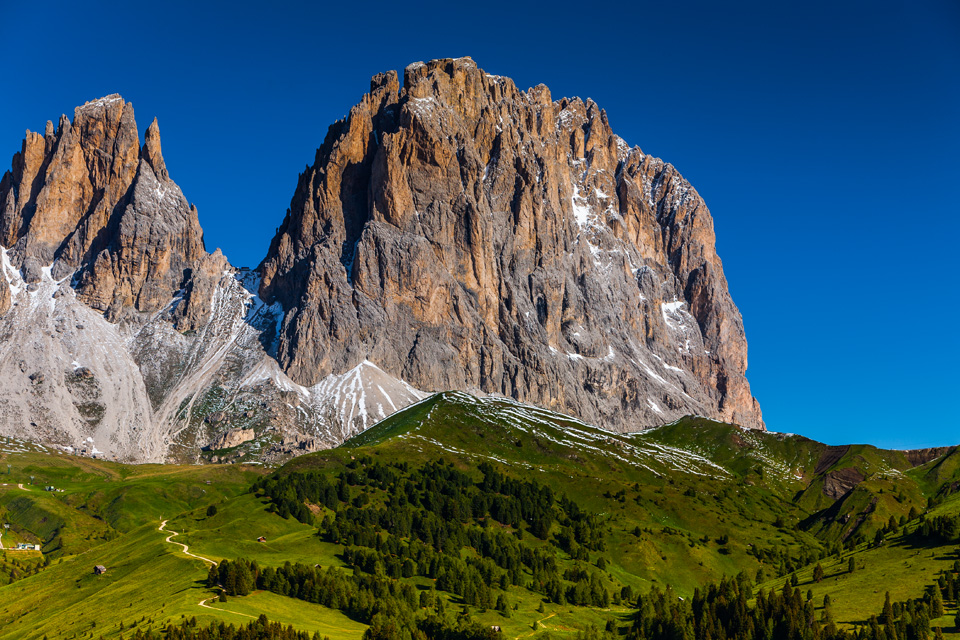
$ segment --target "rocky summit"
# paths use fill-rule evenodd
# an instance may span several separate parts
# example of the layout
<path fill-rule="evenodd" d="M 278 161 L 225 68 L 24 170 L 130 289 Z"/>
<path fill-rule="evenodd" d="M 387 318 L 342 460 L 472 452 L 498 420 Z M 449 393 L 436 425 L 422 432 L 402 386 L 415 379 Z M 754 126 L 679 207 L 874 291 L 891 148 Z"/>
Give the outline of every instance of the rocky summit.
<path fill-rule="evenodd" d="M 141 145 L 132 105 L 116 94 L 87 103 L 38 134 L 29 131 L 0 184 L 0 433 L 123 460 L 229 461 L 278 459 L 334 445 L 432 392 L 448 390 L 503 396 L 563 413 L 614 431 L 635 431 L 695 414 L 762 430 L 762 414 L 746 380 L 747 352 L 742 320 L 730 296 L 716 249 L 711 215 L 699 195 L 672 166 L 629 145 L 612 131 L 605 112 L 590 100 L 554 99 L 543 85 L 522 92 L 507 78 L 484 73 L 469 57 L 419 63 L 374 77 L 368 94 L 330 129 L 311 166 L 301 175 L 286 217 L 258 269 L 236 269 L 218 251 L 207 253 L 197 212 L 174 182 L 163 158 L 157 120 L 148 127 Z"/>
<path fill-rule="evenodd" d="M 762 429 L 761 413 L 745 378 L 747 348 L 741 317 L 730 296 L 715 245 L 712 218 L 702 199 L 672 166 L 633 147 L 612 132 L 606 113 L 591 100 L 553 99 L 545 85 L 521 92 L 510 79 L 484 73 L 469 57 L 412 64 L 405 69 L 402 88 L 395 72 L 379 75 L 348 117 L 332 126 L 312 166 L 301 176 L 288 214 L 263 263 L 260 297 L 285 309 L 277 356 L 281 367 L 296 381 L 308 385 L 367 360 L 418 388 L 432 391 L 459 389 L 505 396 L 567 413 L 618 431 L 637 430 L 693 413 Z"/>

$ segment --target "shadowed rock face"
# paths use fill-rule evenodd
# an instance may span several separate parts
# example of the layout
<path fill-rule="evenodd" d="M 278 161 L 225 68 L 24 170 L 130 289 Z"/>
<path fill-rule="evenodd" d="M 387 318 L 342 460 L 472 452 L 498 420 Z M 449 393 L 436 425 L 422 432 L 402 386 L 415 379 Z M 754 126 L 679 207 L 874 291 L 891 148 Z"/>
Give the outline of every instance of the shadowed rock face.
<path fill-rule="evenodd" d="M 500 394 L 572 414 L 609 429 L 628 430 L 660 424 L 690 413 L 763 429 L 762 415 L 745 378 L 747 347 L 740 314 L 731 299 L 715 247 L 712 218 L 701 198 L 672 166 L 631 147 L 612 132 L 605 112 L 590 100 L 554 100 L 544 85 L 520 92 L 511 80 L 482 72 L 469 58 L 416 63 L 406 68 L 402 88 L 394 71 L 373 77 L 370 93 L 330 130 L 312 165 L 301 175 L 287 215 L 262 265 L 261 297 L 285 308 L 277 357 L 284 371 L 300 384 L 309 385 L 367 361 L 423 390 L 461 389 Z"/>
<path fill-rule="evenodd" d="M 116 94 L 76 107 L 73 122 L 63 115 L 56 128 L 48 121 L 44 135 L 27 131 L 20 153 L 14 155 L 11 169 L 0 180 L 0 245 L 10 249 L 10 260 L 17 269 L 27 264 L 52 265 L 53 277 L 60 279 L 73 273 L 78 299 L 115 321 L 130 311 L 154 311 L 169 303 L 175 292 L 185 286 L 193 273 L 213 270 L 202 265 L 208 260 L 196 211 L 170 179 L 163 161 L 157 122 L 151 123 L 141 149 L 132 105 Z M 179 312 L 187 329 L 204 313 L 188 297 Z M 0 291 L 0 310 L 3 306 L 3 295 Z"/>

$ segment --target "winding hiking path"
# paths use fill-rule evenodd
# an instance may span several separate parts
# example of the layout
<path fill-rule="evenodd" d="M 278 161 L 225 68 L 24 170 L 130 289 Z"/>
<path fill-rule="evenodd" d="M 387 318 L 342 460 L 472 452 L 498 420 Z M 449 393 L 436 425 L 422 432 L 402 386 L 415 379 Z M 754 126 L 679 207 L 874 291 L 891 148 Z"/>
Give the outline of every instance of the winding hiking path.
<path fill-rule="evenodd" d="M 194 554 L 188 551 L 189 546 L 183 543 L 170 541 L 172 537 L 179 535 L 179 532 L 171 531 L 165 531 L 165 527 L 167 523 L 167 520 L 163 520 L 160 525 L 158 530 L 162 532 L 166 532 L 170 533 L 165 540 L 167 542 L 176 545 L 181 546 L 184 554 L 191 557 L 201 560 L 212 565 L 217 565 L 217 562 L 205 557 Z M 201 601 L 201 606 L 205 606 L 202 603 Z"/>
<path fill-rule="evenodd" d="M 217 566 L 216 562 L 208 558 L 194 554 L 190 552 L 187 544 L 172 541 L 171 538 L 180 534 L 171 530 L 165 530 L 167 520 L 163 520 L 158 529 L 159 531 L 169 533 L 165 540 L 168 543 L 180 546 L 185 555 L 201 560 L 212 565 Z M 217 600 L 217 596 L 211 598 L 205 598 L 200 600 L 198 606 L 223 613 L 228 613 L 254 619 L 258 617 L 247 614 L 226 609 L 220 609 L 212 607 L 205 603 Z"/>
<path fill-rule="evenodd" d="M 215 601 L 219 598 L 214 597 L 210 598 L 202 599 L 198 604 L 199 606 L 205 608 L 222 613 L 228 613 L 253 619 L 257 619 L 257 616 L 255 616 L 227 609 L 221 609 L 212 607 L 206 604 L 207 602 L 211 601 Z"/>
<path fill-rule="evenodd" d="M 531 636 L 540 631 L 546 630 L 541 628 L 544 621 L 556 615 L 556 612 L 555 612 L 537 621 L 537 627 L 528 633 L 516 636 L 515 640 L 521 640 L 519 639 Z"/>

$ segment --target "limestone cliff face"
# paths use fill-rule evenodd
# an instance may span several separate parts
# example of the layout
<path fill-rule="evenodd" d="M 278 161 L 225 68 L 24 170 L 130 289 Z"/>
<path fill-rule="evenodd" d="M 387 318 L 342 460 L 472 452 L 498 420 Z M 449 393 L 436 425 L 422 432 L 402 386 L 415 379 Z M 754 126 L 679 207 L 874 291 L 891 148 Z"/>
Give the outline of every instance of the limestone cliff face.
<path fill-rule="evenodd" d="M 466 58 L 410 65 L 401 80 L 395 72 L 375 76 L 370 93 L 330 130 L 312 165 L 301 175 L 288 214 L 258 270 L 235 270 L 219 251 L 207 254 L 196 212 L 169 176 L 155 120 L 140 143 L 132 106 L 116 95 L 89 102 L 26 138 L 0 182 L 0 433 L 131 461 L 279 460 L 334 445 L 432 392 L 455 389 L 514 397 L 614 430 L 636 430 L 693 413 L 763 429 L 762 417 L 746 380 L 746 341 L 715 250 L 712 218 L 700 197 L 672 166 L 629 146 L 612 132 L 605 113 L 591 101 L 553 100 L 545 86 L 520 92 L 509 79 L 486 74 Z M 223 451 L 222 433 L 243 433 L 243 442 Z"/>
<path fill-rule="evenodd" d="M 77 107 L 72 121 L 62 116 L 57 127 L 48 122 L 44 136 L 29 132 L 0 183 L 0 434 L 126 461 L 222 462 L 243 460 L 276 461 L 336 444 L 426 395 L 365 362 L 308 388 L 292 382 L 270 355 L 281 309 L 257 299 L 258 273 L 232 267 L 219 250 L 207 255 L 196 214 L 168 173 L 156 120 L 147 130 L 141 147 L 132 106 L 114 95 Z M 244 437 L 223 442 L 216 437 L 224 431 Z"/>
<path fill-rule="evenodd" d="M 591 101 L 553 99 L 544 85 L 522 92 L 509 79 L 484 73 L 468 58 L 415 63 L 405 70 L 402 88 L 395 72 L 377 75 L 369 93 L 330 129 L 313 165 L 301 175 L 287 215 L 262 265 L 261 297 L 284 308 L 277 358 L 283 370 L 302 385 L 310 385 L 367 361 L 422 390 L 462 389 L 503 395 L 579 416 L 588 422 L 618 430 L 640 429 L 692 413 L 763 429 L 762 415 L 746 381 L 747 349 L 741 317 L 730 296 L 715 245 L 712 217 L 701 198 L 672 166 L 629 146 L 612 131 L 605 112 Z"/>
<path fill-rule="evenodd" d="M 79 299 L 115 322 L 129 311 L 154 311 L 167 304 L 207 259 L 196 209 L 189 205 L 177 185 L 170 180 L 163 160 L 157 121 L 151 123 L 141 149 L 132 105 L 116 94 L 76 107 L 73 122 L 63 115 L 56 128 L 48 121 L 44 135 L 27 131 L 20 153 L 14 156 L 11 169 L 0 180 L 0 245 L 10 250 L 10 260 L 18 269 L 28 262 L 51 266 L 55 279 L 73 274 Z M 181 314 L 196 315 L 188 299 Z"/>

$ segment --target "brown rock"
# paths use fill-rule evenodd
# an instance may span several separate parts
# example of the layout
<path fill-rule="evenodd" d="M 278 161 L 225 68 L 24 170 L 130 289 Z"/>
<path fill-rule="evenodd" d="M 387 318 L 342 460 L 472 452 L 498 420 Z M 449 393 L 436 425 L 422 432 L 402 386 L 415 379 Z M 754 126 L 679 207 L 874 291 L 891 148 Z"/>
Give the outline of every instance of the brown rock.
<path fill-rule="evenodd" d="M 0 277 L 0 315 L 4 314 L 11 308 L 12 302 L 12 297 L 10 287 L 8 282 L 5 277 Z M 2 276 L 1 272 L 0 276 Z"/>
<path fill-rule="evenodd" d="M 858 470 L 852 467 L 848 467 L 830 472 L 825 475 L 822 490 L 823 495 L 835 500 L 838 500 L 846 495 L 865 479 L 864 475 Z"/>
<path fill-rule="evenodd" d="M 957 447 L 936 447 L 930 448 L 911 450 L 907 450 L 903 452 L 906 458 L 912 466 L 916 467 L 931 461 L 953 451 Z"/>
<path fill-rule="evenodd" d="M 142 156 L 150 165 L 158 179 L 164 181 L 169 179 L 164 161 L 162 156 L 158 122 L 155 117 L 145 135 L 145 142 L 143 147 Z"/>
<path fill-rule="evenodd" d="M 95 375 L 93 373 L 89 368 L 85 367 L 78 367 L 74 372 L 75 377 L 79 379 L 90 380 L 94 379 Z"/>
<path fill-rule="evenodd" d="M 210 414 L 205 418 L 205 422 L 212 424 L 217 424 L 226 420 L 227 416 L 225 412 L 221 411 L 217 411 Z"/>
<path fill-rule="evenodd" d="M 10 249 L 15 266 L 24 268 L 26 281 L 39 282 L 39 266 L 53 263 L 53 276 L 59 280 L 77 271 L 77 297 L 115 321 L 130 311 L 155 311 L 168 303 L 206 256 L 196 211 L 170 179 L 163 160 L 157 120 L 150 124 L 141 150 L 132 106 L 116 94 L 76 107 L 72 124 L 64 115 L 56 131 L 48 121 L 44 137 L 28 131 L 20 153 L 14 155 L 13 168 L 0 179 L 0 244 Z"/>
<path fill-rule="evenodd" d="M 591 101 L 552 99 L 546 86 L 519 92 L 511 80 L 484 73 L 468 58 L 408 65 L 402 89 L 394 72 L 375 76 L 369 92 L 345 119 L 332 125 L 312 167 L 302 174 L 287 215 L 262 265 L 261 298 L 281 302 L 286 311 L 277 354 L 282 367 L 299 383 L 309 386 L 366 360 L 424 390 L 464 389 L 495 393 L 581 416 L 588 421 L 619 430 L 639 429 L 693 413 L 763 429 L 760 410 L 746 382 L 746 346 L 741 317 L 731 299 L 715 247 L 712 218 L 701 198 L 672 166 L 630 147 L 612 132 L 605 112 Z"/>
<path fill-rule="evenodd" d="M 252 429 L 231 429 L 222 434 L 209 445 L 209 450 L 218 450 L 230 448 L 238 446 L 255 438 L 255 431 Z"/>

